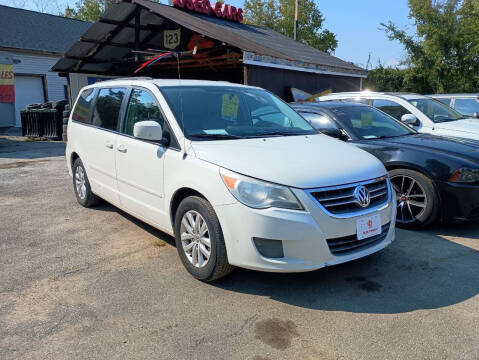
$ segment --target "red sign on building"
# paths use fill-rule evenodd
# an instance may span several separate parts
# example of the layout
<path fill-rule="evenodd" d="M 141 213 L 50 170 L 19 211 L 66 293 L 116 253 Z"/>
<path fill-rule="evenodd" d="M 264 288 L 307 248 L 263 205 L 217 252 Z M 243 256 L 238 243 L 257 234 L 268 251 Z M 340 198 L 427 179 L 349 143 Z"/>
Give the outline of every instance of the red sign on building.
<path fill-rule="evenodd" d="M 206 15 L 210 15 L 229 20 L 239 22 L 243 22 L 243 10 L 230 5 L 217 2 L 212 5 L 209 0 L 174 0 L 173 5 L 178 8 L 186 9 L 192 11 L 205 14 Z"/>
<path fill-rule="evenodd" d="M 15 103 L 14 88 L 14 74 L 13 65 L 9 64 L 0 64 L 0 103 Z"/>

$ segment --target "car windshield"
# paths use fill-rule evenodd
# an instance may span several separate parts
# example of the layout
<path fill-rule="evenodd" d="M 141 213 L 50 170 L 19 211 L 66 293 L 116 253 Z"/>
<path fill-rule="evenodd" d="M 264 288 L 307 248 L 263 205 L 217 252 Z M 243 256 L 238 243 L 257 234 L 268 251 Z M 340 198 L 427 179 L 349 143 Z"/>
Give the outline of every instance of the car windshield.
<path fill-rule="evenodd" d="M 174 114 L 180 127 L 184 130 L 185 136 L 192 140 L 210 140 L 278 136 L 290 136 L 316 133 L 309 123 L 279 98 L 264 90 L 251 88 L 231 86 L 174 86 L 170 87 L 159 87 Z"/>
<path fill-rule="evenodd" d="M 434 99 L 428 98 L 420 98 L 416 99 L 411 99 L 407 101 L 417 108 L 431 119 L 434 123 L 452 121 L 464 118 L 462 115 L 448 106 Z"/>
<path fill-rule="evenodd" d="M 406 135 L 415 134 L 416 132 L 383 112 L 371 107 L 363 106 L 343 106 L 345 107 L 330 108 L 329 110 L 338 118 L 340 125 L 344 127 L 346 131 L 350 132 L 358 138 L 364 140 L 387 138 L 402 136 Z"/>

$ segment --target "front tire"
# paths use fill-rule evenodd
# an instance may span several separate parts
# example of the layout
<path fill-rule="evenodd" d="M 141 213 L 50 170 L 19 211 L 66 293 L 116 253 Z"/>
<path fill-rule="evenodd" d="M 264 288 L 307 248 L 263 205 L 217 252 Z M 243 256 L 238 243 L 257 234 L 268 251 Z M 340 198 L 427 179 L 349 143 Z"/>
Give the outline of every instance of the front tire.
<path fill-rule="evenodd" d="M 87 174 L 83 164 L 79 157 L 77 158 L 74 163 L 72 170 L 73 174 L 73 184 L 74 190 L 77 200 L 79 204 L 85 207 L 90 207 L 100 202 L 100 198 L 91 192 L 91 188 Z"/>
<path fill-rule="evenodd" d="M 209 282 L 219 279 L 231 273 L 234 267 L 228 263 L 227 254 L 222 231 L 219 221 L 210 203 L 201 197 L 195 196 L 191 196 L 184 199 L 180 204 L 176 212 L 174 228 L 176 246 L 182 263 L 190 274 L 197 279 L 202 281 Z"/>
<path fill-rule="evenodd" d="M 435 188 L 431 180 L 420 172 L 408 169 L 394 169 L 389 172 L 392 186 L 396 192 L 397 212 L 396 224 L 400 227 L 407 228 L 415 228 L 424 227 L 436 221 L 438 217 L 439 199 Z"/>

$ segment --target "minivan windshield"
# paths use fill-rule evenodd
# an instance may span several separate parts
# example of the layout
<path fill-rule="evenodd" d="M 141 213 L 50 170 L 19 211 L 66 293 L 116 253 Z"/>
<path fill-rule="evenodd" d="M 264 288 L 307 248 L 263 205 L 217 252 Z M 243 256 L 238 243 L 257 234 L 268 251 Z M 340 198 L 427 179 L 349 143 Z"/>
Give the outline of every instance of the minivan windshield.
<path fill-rule="evenodd" d="M 415 106 L 419 110 L 429 117 L 433 122 L 437 123 L 458 120 L 464 118 L 462 115 L 453 109 L 437 100 L 429 98 L 418 98 L 408 100 L 408 102 Z"/>
<path fill-rule="evenodd" d="M 304 135 L 317 133 L 310 124 L 279 98 L 264 90 L 251 88 L 230 86 L 169 86 L 159 88 L 174 114 L 180 127 L 184 130 L 185 136 L 192 140 L 220 140 L 260 137 Z"/>
<path fill-rule="evenodd" d="M 364 140 L 381 139 L 408 135 L 417 133 L 415 131 L 383 112 L 368 106 L 343 106 L 345 107 L 329 108 L 329 109 L 338 119 L 341 125 L 349 132 L 350 132 L 358 138 Z"/>

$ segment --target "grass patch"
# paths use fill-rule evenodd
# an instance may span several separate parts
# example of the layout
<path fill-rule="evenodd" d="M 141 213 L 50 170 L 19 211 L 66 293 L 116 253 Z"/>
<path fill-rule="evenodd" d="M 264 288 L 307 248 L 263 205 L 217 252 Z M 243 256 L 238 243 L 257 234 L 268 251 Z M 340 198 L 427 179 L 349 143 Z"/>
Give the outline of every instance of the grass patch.
<path fill-rule="evenodd" d="M 158 247 L 162 247 L 166 246 L 166 242 L 160 239 L 156 239 L 154 242 L 154 246 Z"/>

